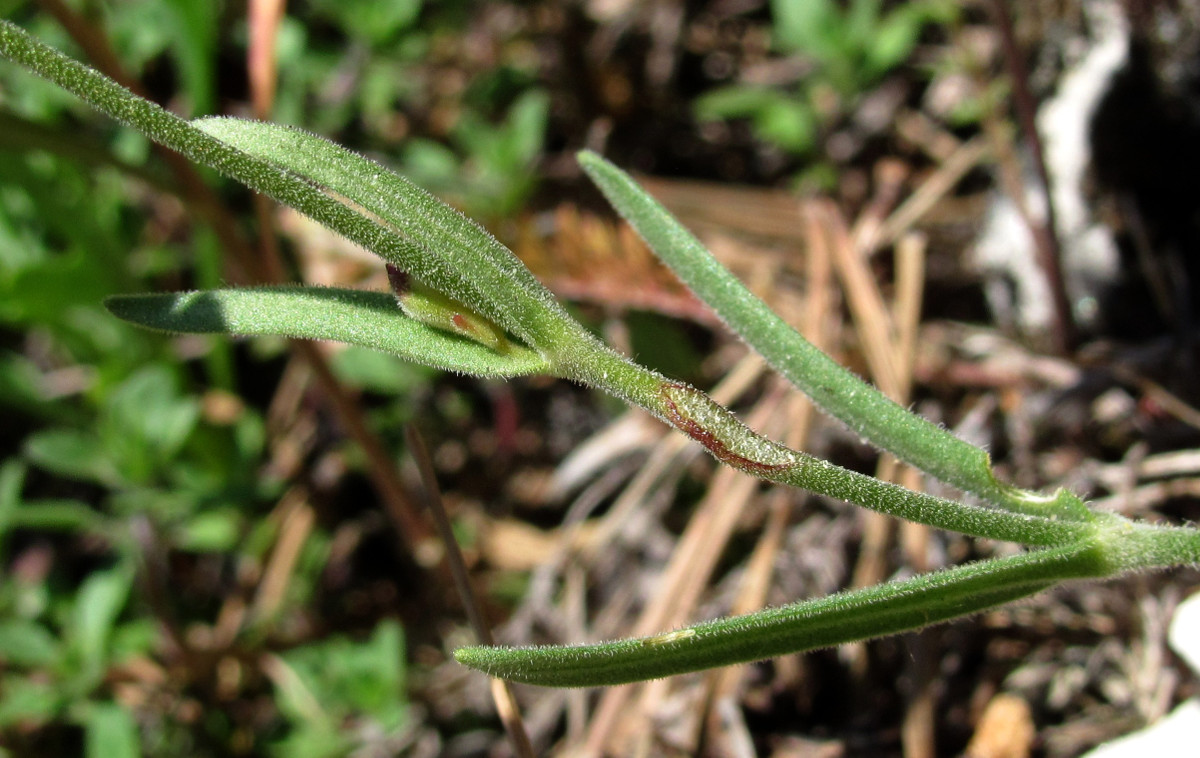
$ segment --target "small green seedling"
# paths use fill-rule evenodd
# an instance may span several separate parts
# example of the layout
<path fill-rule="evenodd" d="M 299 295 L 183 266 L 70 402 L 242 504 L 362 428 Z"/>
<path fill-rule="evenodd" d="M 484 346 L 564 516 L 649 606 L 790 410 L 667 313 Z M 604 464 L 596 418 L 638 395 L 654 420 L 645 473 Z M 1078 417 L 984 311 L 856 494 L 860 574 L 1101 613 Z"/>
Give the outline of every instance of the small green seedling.
<path fill-rule="evenodd" d="M 273 124 L 223 118 L 185 121 L 136 96 L 98 73 L 44 45 L 11 23 L 1 22 L 0 54 L 54 82 L 153 139 L 298 210 L 372 251 L 422 286 L 423 301 L 398 307 L 392 295 L 325 288 L 275 287 L 115 297 L 106 303 L 114 315 L 163 331 L 268 334 L 339 341 L 384 350 L 424 364 L 479 376 L 504 377 L 541 373 L 577 381 L 639 406 L 692 437 L 722 462 L 768 481 L 796 486 L 926 525 L 1035 547 L 1027 552 L 637 639 L 568 647 L 468 647 L 456 651 L 458 661 L 497 677 L 542 685 L 567 687 L 618 684 L 739 663 L 920 628 L 1029 596 L 1065 581 L 1200 563 L 1200 529 L 1136 523 L 1115 514 L 1094 512 L 1066 490 L 1044 496 L 997 481 L 986 453 L 892 402 L 808 343 L 735 279 L 674 218 L 622 171 L 591 152 L 579 156 L 585 171 L 660 257 L 745 340 L 817 403 L 868 441 L 983 502 L 979 506 L 916 492 L 832 465 L 759 436 L 701 391 L 639 366 L 600 342 L 568 313 L 511 252 L 473 222 L 382 166 L 312 134 Z"/>

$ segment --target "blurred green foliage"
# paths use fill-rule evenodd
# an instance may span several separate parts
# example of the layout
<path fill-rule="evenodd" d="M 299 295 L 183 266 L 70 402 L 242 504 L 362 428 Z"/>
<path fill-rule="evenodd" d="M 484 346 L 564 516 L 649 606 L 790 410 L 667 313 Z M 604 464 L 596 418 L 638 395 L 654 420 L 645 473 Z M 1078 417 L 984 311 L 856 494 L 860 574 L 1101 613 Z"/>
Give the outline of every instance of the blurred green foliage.
<path fill-rule="evenodd" d="M 513 103 L 502 123 L 493 124 L 474 112 L 465 113 L 451 133 L 451 148 L 429 139 L 414 139 L 406 146 L 401 163 L 401 171 L 415 182 L 464 208 L 471 209 L 470 215 L 495 219 L 506 217 L 521 209 L 534 188 L 536 163 L 542 151 L 549 106 L 548 95 L 535 89 L 526 92 Z"/>
<path fill-rule="evenodd" d="M 276 660 L 274 667 L 275 699 L 288 726 L 286 735 L 272 745 L 272 753 L 286 758 L 329 758 L 367 749 L 373 754 L 392 754 L 397 750 L 388 743 L 401 734 L 407 719 L 403 630 L 395 621 L 382 621 L 369 639 L 361 641 L 338 637 L 294 649 Z"/>
<path fill-rule="evenodd" d="M 223 250 L 211 228 L 188 225 L 170 174 L 143 138 L 92 112 L 72 96 L 6 64 L 0 67 L 0 414 L 0 665 L 0 750 L 104 757 L 248 753 L 330 757 L 387 744 L 407 724 L 405 639 L 397 621 L 383 620 L 368 637 L 296 638 L 297 620 L 317 612 L 313 599 L 330 555 L 331 534 L 318 523 L 299 555 L 279 611 L 243 624 L 234 643 L 241 657 L 272 656 L 276 677 L 256 684 L 277 716 L 252 735 L 217 711 L 185 724 L 169 712 L 177 705 L 213 697 L 190 677 L 161 684 L 160 702 L 140 702 L 121 686 L 140 661 L 161 661 L 173 644 L 167 626 L 214 625 L 215 602 L 237 582 L 194 596 L 169 590 L 163 608 L 142 585 L 205 572 L 222 580 L 267 561 L 281 527 L 270 515 L 286 485 L 270 476 L 265 402 L 253 399 L 259 385 L 277 380 L 284 346 L 280 341 L 238 345 L 223 339 L 172 338 L 129 327 L 105 313 L 100 301 L 116 293 L 218 286 L 225 281 Z M 548 117 L 548 98 L 536 85 L 536 70 L 518 54 L 471 71 L 460 88 L 447 91 L 437 65 L 456 74 L 454 56 L 472 19 L 470 3 L 319 1 L 284 19 L 278 41 L 280 75 L 275 118 L 326 134 L 382 156 L 473 214 L 493 218 L 519 210 L 534 188 Z M 203 115 L 246 106 L 229 77 L 230 66 L 243 66 L 247 29 L 236 5 L 189 0 L 131 0 L 86 7 L 125 67 L 183 114 Z M 378 396 L 369 413 L 395 430 L 410 419 L 436 373 L 378 353 L 350 349 L 337 354 L 332 366 L 341 381 Z M 51 18 L 9 3 L 5 14 L 59 49 L 81 55 L 77 46 Z"/>
<path fill-rule="evenodd" d="M 758 138 L 796 156 L 813 152 L 822 130 L 841 117 L 852 103 L 910 57 L 926 25 L 950 23 L 957 15 L 957 5 L 947 0 L 916 0 L 886 4 L 881 0 L 772 0 L 773 46 L 778 53 L 799 59 L 807 69 L 799 81 L 783 86 L 736 84 L 714 90 L 697 99 L 693 107 L 701 120 L 747 119 Z"/>
<path fill-rule="evenodd" d="M 331 29 L 286 18 L 278 41 L 280 78 L 274 121 L 303 127 L 336 139 L 352 128 L 366 132 L 354 141 L 387 154 L 390 163 L 415 182 L 446 199 L 474 218 L 497 219 L 519 210 L 535 188 L 537 161 L 541 154 L 549 115 L 548 96 L 536 86 L 536 62 L 514 45 L 515 51 L 507 55 L 502 39 L 499 65 L 481 65 L 464 84 L 455 72 L 438 70 L 446 50 L 458 50 L 465 42 L 472 4 L 464 2 L 425 3 L 415 0 L 382 3 L 321 0 L 313 4 L 315 18 L 332 26 L 347 42 L 342 46 L 320 44 Z"/>

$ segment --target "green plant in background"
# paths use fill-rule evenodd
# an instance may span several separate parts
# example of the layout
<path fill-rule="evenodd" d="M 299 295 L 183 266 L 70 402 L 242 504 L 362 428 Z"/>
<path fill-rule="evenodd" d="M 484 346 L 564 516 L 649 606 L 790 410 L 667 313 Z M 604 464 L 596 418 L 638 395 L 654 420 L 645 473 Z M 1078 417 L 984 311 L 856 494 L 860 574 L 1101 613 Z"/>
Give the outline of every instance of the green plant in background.
<path fill-rule="evenodd" d="M 360 750 L 376 754 L 394 754 L 398 749 L 387 742 L 402 730 L 407 718 L 407 700 L 403 631 L 395 621 L 384 621 L 379 624 L 370 638 L 361 644 L 339 636 L 295 649 L 274 659 L 269 669 L 275 684 L 275 696 L 280 711 L 288 723 L 288 734 L 272 746 L 273 753 L 289 758 L 330 758 Z"/>
<path fill-rule="evenodd" d="M 325 133 L 337 133 L 358 122 L 367 130 L 368 142 L 380 150 L 392 151 L 398 129 L 405 135 L 397 161 L 414 181 L 449 200 L 466 212 L 488 218 L 503 218 L 520 209 L 536 186 L 536 161 L 543 145 L 548 118 L 548 95 L 535 86 L 535 72 L 518 61 L 505 61 L 469 81 L 453 106 L 438 106 L 426 66 L 447 38 L 462 38 L 465 13 L 461 3 L 442 2 L 427 4 L 420 0 L 380 3 L 351 3 L 322 0 L 314 4 L 315 15 L 343 32 L 350 45 L 349 53 L 340 47 L 313 54 L 311 32 L 293 19 L 285 18 L 279 44 L 279 67 L 283 73 L 274 109 L 276 121 L 306 125 Z M 412 107 L 418 110 L 444 108 L 453 115 L 443 134 L 433 137 L 409 134 L 409 126 L 398 127 L 398 114 Z M 311 108 L 315 88 L 319 107 Z"/>
<path fill-rule="evenodd" d="M 536 186 L 536 162 L 541 152 L 547 126 L 549 99 L 545 91 L 534 89 L 524 93 L 513 102 L 504 120 L 497 125 L 473 110 L 463 114 L 451 132 L 452 149 L 435 141 L 417 138 L 406 145 L 401 157 L 401 165 L 412 181 L 442 197 L 446 197 L 469 213 L 489 218 L 504 218 L 521 209 Z"/>
<path fill-rule="evenodd" d="M 513 254 L 471 221 L 381 166 L 312 134 L 274 124 L 219 118 L 187 122 L 124 90 L 111 81 L 6 23 L 0 26 L 0 53 L 173 149 L 296 208 L 377 254 L 396 269 L 436 293 L 416 321 L 395 304 L 391 295 L 338 290 L 279 287 L 113 297 L 106 306 L 123 319 L 162 331 L 266 334 L 338 340 L 383 350 L 434 366 L 480 376 L 554 375 L 601 389 L 650 412 L 686 433 L 726 464 L 769 481 L 793 485 L 927 525 L 1032 546 L 1027 552 L 644 638 L 592 645 L 540 648 L 469 647 L 457 651 L 459 661 L 501 678 L 553 686 L 616 684 L 730 664 L 913 629 L 996 606 L 1072 580 L 1200 562 L 1200 530 L 1138 523 L 1113 514 L 1094 512 L 1068 491 L 1041 496 L 997 481 L 985 453 L 896 405 L 812 347 L 742 286 L 689 233 L 625 174 L 593 153 L 581 154 L 582 167 L 664 261 L 741 336 L 822 407 L 879 447 L 984 501 L 976 505 L 930 496 L 848 471 L 761 437 L 700 391 L 641 367 L 606 347 L 569 316 Z M 502 348 L 442 327 L 473 318 L 507 333 Z"/>
<path fill-rule="evenodd" d="M 204 417 L 202 396 L 185 388 L 198 377 L 214 397 L 235 385 L 232 350 L 216 342 L 190 370 L 163 339 L 112 321 L 97 301 L 113 293 L 143 288 L 146 278 L 171 280 L 187 269 L 203 287 L 219 284 L 219 250 L 212 234 L 202 233 L 185 242 L 144 233 L 143 208 L 130 199 L 129 176 L 158 193 L 173 191 L 163 172 L 141 168 L 150 141 L 130 130 L 113 130 L 112 139 L 81 137 L 73 119 L 80 101 L 7 67 L 0 74 L 0 92 L 11 109 L 0 126 L 0 361 L 0 411 L 11 455 L 0 466 L 0 649 L 0 744 L 54 722 L 64 726 L 59 735 L 79 729 L 86 756 L 134 756 L 139 750 L 137 715 L 114 699 L 112 673 L 132 660 L 147 659 L 161 649 L 162 628 L 140 594 L 131 592 L 136 567 L 148 547 L 134 540 L 134 528 L 201 562 L 219 551 L 242 556 L 245 527 L 279 492 L 260 472 L 264 432 L 261 416 L 249 408 L 221 422 Z M 136 69 L 152 56 L 190 55 L 176 35 L 184 21 L 165 18 L 183 7 L 131 3 L 127 12 L 113 16 L 113 32 Z M 186 104 L 211 110 L 183 62 L 177 60 Z M 209 27 L 193 19 L 185 24 L 198 43 Z M 45 34 L 62 34 L 54 25 L 45 24 Z"/>
<path fill-rule="evenodd" d="M 793 154 L 804 155 L 814 148 L 823 123 L 837 118 L 847 104 L 909 58 L 926 24 L 949 22 L 957 11 L 954 4 L 939 0 L 913 0 L 884 11 L 882 0 L 852 0 L 848 3 L 831 0 L 772 0 L 773 46 L 781 53 L 800 57 L 813 68 L 794 89 L 744 84 L 723 87 L 701 96 L 694 105 L 697 116 L 703 120 L 749 119 L 757 138 Z M 831 113 L 826 95 L 831 94 L 842 104 Z"/>
<path fill-rule="evenodd" d="M 83 727 L 87 756 L 137 756 L 137 728 L 128 712 L 110 700 L 96 694 L 112 664 L 150 652 L 157 633 L 150 619 L 122 619 L 132 589 L 134 573 L 132 560 L 125 558 L 109 569 L 94 572 L 85 580 L 73 598 L 55 597 L 45 583 L 11 574 L 0 580 L 0 659 L 6 663 L 0 678 L 0 731 L 18 723 L 41 722 L 63 716 Z M 22 502 L 20 492 L 25 473 L 23 465 L 11 460 L 0 467 L 0 538 L 12 528 L 31 526 L 46 529 L 81 528 L 94 516 L 84 505 L 70 502 Z M 26 676 L 27 671 L 39 671 L 38 677 Z M 5 545 L 0 541 L 0 558 L 4 557 Z"/>

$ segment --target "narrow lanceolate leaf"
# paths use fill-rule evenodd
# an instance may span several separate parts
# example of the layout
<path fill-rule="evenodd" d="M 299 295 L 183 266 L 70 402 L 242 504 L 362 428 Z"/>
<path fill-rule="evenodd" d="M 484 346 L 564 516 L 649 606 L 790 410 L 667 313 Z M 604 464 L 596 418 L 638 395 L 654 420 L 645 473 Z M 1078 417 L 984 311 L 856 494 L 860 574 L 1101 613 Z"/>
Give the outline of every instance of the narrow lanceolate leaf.
<path fill-rule="evenodd" d="M 510 250 L 470 219 L 383 166 L 319 136 L 292 127 L 232 118 L 205 118 L 192 123 L 202 131 L 246 153 L 268 161 L 310 181 L 367 212 L 420 248 L 424 256 L 438 262 L 437 267 L 410 268 L 400 261 L 391 261 L 423 284 L 477 310 L 529 344 L 548 349 L 564 339 L 576 340 L 584 337 L 585 331 L 567 315 L 551 294 Z"/>
<path fill-rule="evenodd" d="M 618 168 L 594 153 L 582 152 L 579 157 L 582 166 L 612 204 L 665 263 L 744 340 L 821 407 L 871 443 L 943 481 L 1007 509 L 1024 513 L 1083 521 L 1091 520 L 1091 513 L 1075 495 L 1063 490 L 1049 497 L 1015 488 L 996 479 L 986 452 L 954 436 L 950 432 L 904 409 L 820 351 L 755 296 L 661 205 Z"/>
<path fill-rule="evenodd" d="M 297 338 L 338 341 L 384 351 L 418 363 L 481 377 L 505 377 L 548 372 L 549 366 L 540 354 L 523 346 L 510 343 L 505 351 L 499 352 L 479 343 L 405 317 L 390 294 L 341 289 L 285 286 L 177 293 L 119 296 L 109 298 L 104 304 L 115 316 L 139 325 L 163 331 L 189 333 L 225 333 L 239 335 L 276 335 Z"/>
<path fill-rule="evenodd" d="M 459 662 L 498 678 L 543 686 L 578 687 L 623 684 L 752 661 L 917 629 L 1033 595 L 1065 579 L 1109 576 L 1113 569 L 1095 545 L 1083 541 L 1066 546 L 966 565 L 935 573 L 734 617 L 718 619 L 658 635 L 590 645 L 550 647 L 464 647 L 454 653 Z"/>

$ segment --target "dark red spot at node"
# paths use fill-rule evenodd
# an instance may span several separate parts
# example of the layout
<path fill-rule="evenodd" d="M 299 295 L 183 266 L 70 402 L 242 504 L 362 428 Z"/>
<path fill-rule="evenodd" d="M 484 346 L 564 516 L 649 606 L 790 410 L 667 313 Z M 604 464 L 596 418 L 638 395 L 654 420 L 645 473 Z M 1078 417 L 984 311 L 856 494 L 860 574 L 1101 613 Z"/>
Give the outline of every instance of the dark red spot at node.
<path fill-rule="evenodd" d="M 389 262 L 386 267 L 389 283 L 395 295 L 399 297 L 408 293 L 411 287 L 409 275 Z"/>
<path fill-rule="evenodd" d="M 667 383 L 662 386 L 661 392 L 666 404 L 666 414 L 670 423 L 709 450 L 717 459 L 738 469 L 760 475 L 766 475 L 786 469 L 790 464 L 768 464 L 733 452 L 728 445 L 697 421 L 684 415 L 671 395 L 672 390 L 687 393 L 696 393 L 694 389 L 680 383 Z"/>

